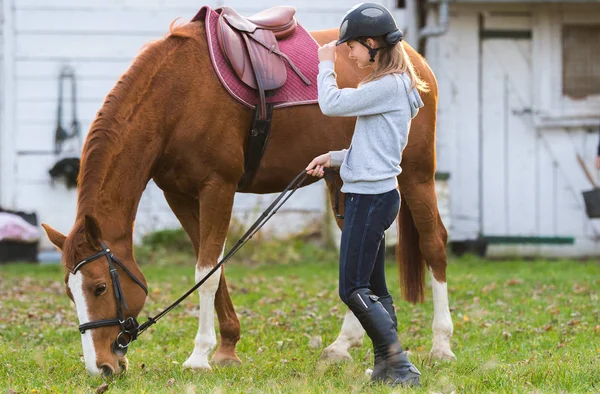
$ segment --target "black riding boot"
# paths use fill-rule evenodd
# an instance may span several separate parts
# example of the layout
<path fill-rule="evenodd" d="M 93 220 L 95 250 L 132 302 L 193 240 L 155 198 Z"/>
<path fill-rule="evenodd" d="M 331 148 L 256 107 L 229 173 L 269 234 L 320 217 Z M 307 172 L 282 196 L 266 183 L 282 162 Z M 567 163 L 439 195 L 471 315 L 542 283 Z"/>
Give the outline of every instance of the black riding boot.
<path fill-rule="evenodd" d="M 385 380 L 386 372 L 387 371 L 386 364 L 384 358 L 385 351 L 385 347 L 378 347 L 374 346 L 374 364 L 373 371 L 371 376 L 371 380 L 377 382 Z M 379 297 L 379 301 L 390 316 L 392 320 L 395 332 L 397 333 L 397 319 L 396 315 L 392 296 L 389 294 L 383 297 Z"/>
<path fill-rule="evenodd" d="M 410 363 L 398 340 L 396 329 L 393 321 L 390 315 L 379 301 L 379 297 L 375 296 L 372 291 L 366 288 L 362 288 L 355 291 L 350 297 L 347 304 L 359 321 L 373 342 L 375 352 L 380 354 L 384 364 L 384 375 L 381 379 L 386 383 L 392 385 L 403 385 L 420 386 L 419 378 L 420 373 L 414 365 Z"/>

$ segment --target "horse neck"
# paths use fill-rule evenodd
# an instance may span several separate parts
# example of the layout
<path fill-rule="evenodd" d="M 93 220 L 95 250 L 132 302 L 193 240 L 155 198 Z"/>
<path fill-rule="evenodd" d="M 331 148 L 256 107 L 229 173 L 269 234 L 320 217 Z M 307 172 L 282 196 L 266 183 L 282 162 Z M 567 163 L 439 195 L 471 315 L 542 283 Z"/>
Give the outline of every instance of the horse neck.
<path fill-rule="evenodd" d="M 148 182 L 153 177 L 153 167 L 164 148 L 170 128 L 169 122 L 170 116 L 177 116 L 177 107 L 167 105 L 175 100 L 171 91 L 176 82 L 164 83 L 169 74 L 168 69 L 169 64 L 162 59 L 166 56 L 157 50 L 149 50 L 147 57 L 137 60 L 137 67 L 129 70 L 109 94 L 90 130 L 84 147 L 81 166 L 77 216 L 77 220 L 83 219 L 85 215 L 93 215 L 100 224 L 103 237 L 107 242 L 113 241 L 126 240 L 130 249 L 133 236 L 133 224 L 142 194 Z M 136 71 L 144 67 L 150 70 L 146 74 Z"/>
<path fill-rule="evenodd" d="M 97 192 L 97 198 L 94 209 L 94 213 L 101 226 L 106 239 L 126 237 L 131 240 L 133 233 L 133 225 L 142 194 L 151 176 L 151 168 L 157 156 L 157 150 L 145 146 L 139 139 L 150 138 L 153 130 L 138 130 L 140 134 L 127 139 L 111 159 L 106 174 Z"/>

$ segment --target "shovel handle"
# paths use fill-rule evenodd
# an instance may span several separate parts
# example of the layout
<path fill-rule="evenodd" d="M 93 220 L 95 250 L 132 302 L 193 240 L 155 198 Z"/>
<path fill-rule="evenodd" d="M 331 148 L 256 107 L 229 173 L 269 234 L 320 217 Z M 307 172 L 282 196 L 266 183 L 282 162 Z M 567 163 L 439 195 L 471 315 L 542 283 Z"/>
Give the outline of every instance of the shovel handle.
<path fill-rule="evenodd" d="M 577 155 L 577 159 L 585 174 L 588 179 L 593 186 L 594 188 L 598 188 L 598 184 L 597 182 L 591 174 L 586 164 L 582 158 L 578 153 Z"/>

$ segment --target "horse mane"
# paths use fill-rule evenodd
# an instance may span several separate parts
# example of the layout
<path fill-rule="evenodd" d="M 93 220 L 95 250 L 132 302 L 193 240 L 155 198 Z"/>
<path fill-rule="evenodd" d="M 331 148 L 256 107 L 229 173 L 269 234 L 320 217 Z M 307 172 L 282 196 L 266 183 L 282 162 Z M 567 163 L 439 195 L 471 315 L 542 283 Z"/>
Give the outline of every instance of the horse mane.
<path fill-rule="evenodd" d="M 170 59 L 172 55 L 191 34 L 185 31 L 186 24 L 182 26 L 176 25 L 177 19 L 171 23 L 168 36 L 148 43 L 143 46 L 127 71 L 121 75 L 116 84 L 107 95 L 91 126 L 84 144 L 81 161 L 81 170 L 78 177 L 79 188 L 77 217 L 82 219 L 84 213 L 94 214 L 94 207 L 98 193 L 108 173 L 113 158 L 118 151 L 119 142 L 129 129 L 135 116 L 147 94 L 154 84 L 156 76 Z"/>

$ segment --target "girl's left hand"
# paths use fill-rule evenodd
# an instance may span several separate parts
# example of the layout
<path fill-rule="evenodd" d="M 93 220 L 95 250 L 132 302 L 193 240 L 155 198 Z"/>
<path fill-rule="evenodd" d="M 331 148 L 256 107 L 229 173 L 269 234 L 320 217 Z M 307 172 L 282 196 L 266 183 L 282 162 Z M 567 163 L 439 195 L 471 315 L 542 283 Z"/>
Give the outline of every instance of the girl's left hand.
<path fill-rule="evenodd" d="M 336 56 L 336 42 L 338 42 L 334 40 L 329 43 L 324 45 L 318 49 L 318 55 L 319 61 L 330 60 L 335 62 Z"/>

